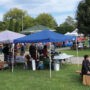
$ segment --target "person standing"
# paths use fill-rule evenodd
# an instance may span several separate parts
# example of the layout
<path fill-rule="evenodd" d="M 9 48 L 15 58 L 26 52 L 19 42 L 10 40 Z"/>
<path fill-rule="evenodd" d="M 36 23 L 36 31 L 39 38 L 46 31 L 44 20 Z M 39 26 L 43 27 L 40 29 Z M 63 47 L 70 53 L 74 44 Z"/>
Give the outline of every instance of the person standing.
<path fill-rule="evenodd" d="M 34 43 L 32 43 L 29 48 L 29 54 L 31 55 L 31 59 L 32 58 L 35 60 L 37 60 L 37 57 L 36 53 L 37 55 L 36 51 L 36 47 Z"/>
<path fill-rule="evenodd" d="M 90 56 L 86 55 L 85 54 L 84 59 L 82 63 L 82 68 L 81 72 L 82 76 L 85 75 L 90 75 L 90 66 L 89 57 Z"/>
<path fill-rule="evenodd" d="M 4 61 L 8 61 L 9 57 L 9 48 L 8 44 L 5 44 L 5 45 L 2 51 L 3 51 L 4 55 Z"/>
<path fill-rule="evenodd" d="M 29 53 L 32 59 L 35 60 L 36 65 L 36 69 L 38 66 L 38 61 L 39 63 L 38 58 L 38 54 L 37 49 L 34 43 L 32 43 L 29 48 Z"/>
<path fill-rule="evenodd" d="M 0 54 L 2 54 L 2 50 L 3 48 L 2 44 L 0 44 Z"/>
<path fill-rule="evenodd" d="M 37 46 L 38 51 L 40 56 L 41 56 L 43 48 L 43 47 L 42 43 L 38 43 Z"/>
<path fill-rule="evenodd" d="M 20 53 L 24 55 L 25 51 L 25 45 L 23 44 L 21 44 L 20 51 Z"/>
<path fill-rule="evenodd" d="M 48 53 L 47 46 L 46 44 L 43 49 L 43 55 L 46 59 L 48 57 Z"/>
<path fill-rule="evenodd" d="M 49 61 L 48 54 L 47 45 L 45 45 L 43 49 L 43 57 L 44 57 L 43 61 L 44 67 L 45 69 L 49 68 Z"/>

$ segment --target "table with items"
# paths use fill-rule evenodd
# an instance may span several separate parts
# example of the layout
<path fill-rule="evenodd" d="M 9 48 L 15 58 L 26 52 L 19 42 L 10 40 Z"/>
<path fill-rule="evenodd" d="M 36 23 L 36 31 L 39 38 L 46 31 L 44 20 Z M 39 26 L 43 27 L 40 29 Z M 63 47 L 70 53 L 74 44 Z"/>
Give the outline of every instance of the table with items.
<path fill-rule="evenodd" d="M 54 61 L 54 69 L 55 71 L 59 71 L 62 60 L 63 60 L 73 57 L 73 55 L 69 55 L 65 53 L 60 53 L 62 54 L 55 55 L 53 59 Z"/>

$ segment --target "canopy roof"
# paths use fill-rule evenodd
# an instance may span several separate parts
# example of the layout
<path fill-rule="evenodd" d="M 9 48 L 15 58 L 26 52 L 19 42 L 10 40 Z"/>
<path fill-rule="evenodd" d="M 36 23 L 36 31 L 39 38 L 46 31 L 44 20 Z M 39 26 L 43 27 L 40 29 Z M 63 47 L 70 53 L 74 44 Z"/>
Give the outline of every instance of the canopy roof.
<path fill-rule="evenodd" d="M 52 31 L 56 31 L 53 29 L 51 29 L 45 26 L 41 25 L 38 25 L 34 26 L 22 31 L 21 33 L 27 34 L 34 33 L 47 29 L 51 30 Z"/>
<path fill-rule="evenodd" d="M 47 30 L 42 30 L 44 31 L 39 32 L 29 35 L 26 36 L 18 39 L 14 40 L 14 43 L 31 43 L 35 42 L 33 43 L 44 42 L 63 42 L 63 41 L 75 39 L 76 38 L 72 36 L 68 36 L 61 34 L 59 34 L 55 32 Z"/>
<path fill-rule="evenodd" d="M 65 35 L 75 36 L 79 36 L 77 27 L 73 32 L 67 32 Z"/>
<path fill-rule="evenodd" d="M 4 42 L 8 43 L 12 43 L 14 39 L 21 38 L 19 37 L 24 37 L 25 35 L 18 33 L 7 30 L 0 32 L 0 42 L 2 42 L 6 43 Z"/>

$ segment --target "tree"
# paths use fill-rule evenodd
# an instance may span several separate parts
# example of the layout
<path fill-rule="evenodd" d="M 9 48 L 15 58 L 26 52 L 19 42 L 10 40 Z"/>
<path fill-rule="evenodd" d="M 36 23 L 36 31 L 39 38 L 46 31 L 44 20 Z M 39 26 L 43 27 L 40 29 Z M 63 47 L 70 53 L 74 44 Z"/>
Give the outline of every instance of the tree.
<path fill-rule="evenodd" d="M 77 19 L 76 17 L 78 24 L 77 22 L 77 26 L 79 30 L 79 32 L 84 33 L 86 35 L 90 34 L 90 0 L 83 0 L 79 3 L 77 13 Z"/>
<path fill-rule="evenodd" d="M 76 21 L 70 16 L 68 16 L 65 21 L 68 25 L 75 27 L 76 27 Z"/>
<path fill-rule="evenodd" d="M 33 26 L 34 21 L 35 20 L 26 13 L 28 12 L 21 10 L 23 9 L 14 8 L 12 9 L 10 9 L 4 16 L 4 20 L 3 18 L 4 22 L 7 22 L 7 29 L 14 31 L 19 32 L 22 30 L 22 22 L 23 24 L 23 29 L 25 29 L 29 27 Z"/>
<path fill-rule="evenodd" d="M 72 32 L 76 27 L 76 22 L 72 17 L 68 16 L 65 21 L 64 23 L 60 24 L 60 26 L 56 28 L 57 32 L 64 34 L 67 32 Z"/>
<path fill-rule="evenodd" d="M 35 19 L 29 16 L 27 16 L 23 18 L 24 28 L 25 29 L 26 29 L 35 25 L 37 25 L 35 23 Z"/>
<path fill-rule="evenodd" d="M 7 23 L 2 21 L 0 21 L 0 31 L 2 31 L 6 29 L 7 29 Z"/>
<path fill-rule="evenodd" d="M 36 17 L 36 20 L 37 24 L 43 25 L 49 27 L 49 28 L 53 28 L 54 29 L 57 25 L 56 21 L 55 20 L 51 15 L 46 13 L 44 13 L 40 14 L 40 15 Z"/>

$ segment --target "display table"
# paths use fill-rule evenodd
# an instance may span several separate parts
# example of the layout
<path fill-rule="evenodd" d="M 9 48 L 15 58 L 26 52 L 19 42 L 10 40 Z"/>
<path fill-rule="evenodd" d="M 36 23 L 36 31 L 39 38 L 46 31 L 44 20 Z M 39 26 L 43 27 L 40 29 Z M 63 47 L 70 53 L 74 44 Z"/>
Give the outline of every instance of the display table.
<path fill-rule="evenodd" d="M 25 63 L 25 59 L 24 56 L 16 56 L 15 62 L 18 63 Z"/>
<path fill-rule="evenodd" d="M 60 54 L 56 56 L 54 56 L 53 60 L 54 58 L 54 69 L 55 71 L 59 71 L 61 63 L 61 60 L 67 59 L 73 57 L 73 55 L 68 55 L 65 53 L 61 53 L 63 54 Z"/>
<path fill-rule="evenodd" d="M 60 54 L 56 56 L 55 55 L 53 59 L 56 59 L 54 60 L 59 59 L 60 61 L 60 59 L 64 60 L 62 59 L 67 59 L 73 57 L 73 55 L 69 55 L 65 53 L 61 53 L 63 54 Z"/>

